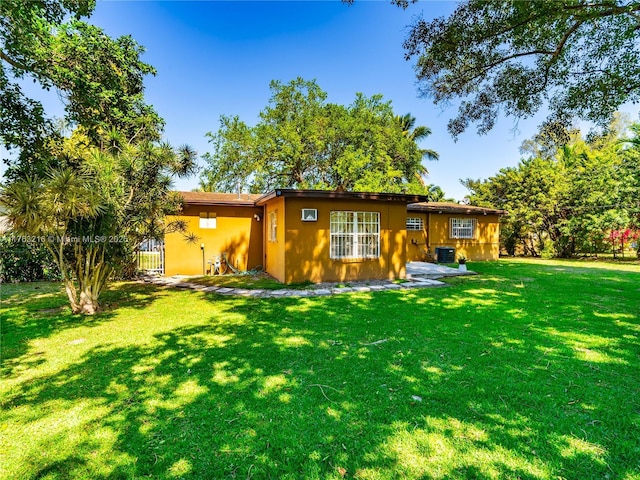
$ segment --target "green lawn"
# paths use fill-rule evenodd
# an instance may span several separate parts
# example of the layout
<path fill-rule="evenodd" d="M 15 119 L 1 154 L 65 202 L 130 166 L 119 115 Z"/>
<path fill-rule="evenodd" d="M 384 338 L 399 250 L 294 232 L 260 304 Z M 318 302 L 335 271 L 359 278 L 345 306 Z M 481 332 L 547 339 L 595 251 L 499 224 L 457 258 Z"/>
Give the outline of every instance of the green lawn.
<path fill-rule="evenodd" d="M 106 311 L 89 319 L 71 315 L 57 284 L 2 285 L 2 380 L 0 390 L 0 479 L 144 478 L 333 479 L 640 479 L 640 266 L 579 262 L 507 260 L 494 263 L 470 263 L 479 276 L 450 279 L 451 287 L 294 299 L 236 298 L 129 283 L 114 285 L 104 296 Z"/>

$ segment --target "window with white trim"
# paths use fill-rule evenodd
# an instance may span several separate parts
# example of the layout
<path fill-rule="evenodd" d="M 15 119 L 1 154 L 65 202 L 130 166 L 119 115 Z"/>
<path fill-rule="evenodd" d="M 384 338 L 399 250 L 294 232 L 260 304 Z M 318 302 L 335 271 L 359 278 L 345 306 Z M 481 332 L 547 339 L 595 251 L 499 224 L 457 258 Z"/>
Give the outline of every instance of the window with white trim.
<path fill-rule="evenodd" d="M 331 211 L 330 217 L 330 259 L 352 258 L 371 259 L 380 257 L 380 212 Z"/>
<path fill-rule="evenodd" d="M 269 212 L 268 222 L 269 240 L 271 242 L 277 242 L 277 209 Z"/>
<path fill-rule="evenodd" d="M 199 228 L 204 229 L 213 229 L 217 228 L 217 222 L 216 213 L 212 212 L 200 212 L 199 217 Z"/>
<path fill-rule="evenodd" d="M 471 239 L 475 238 L 475 234 L 476 226 L 477 222 L 475 218 L 450 218 L 450 238 L 459 239 Z"/>
<path fill-rule="evenodd" d="M 423 219 L 420 217 L 408 217 L 406 220 L 406 230 L 411 231 L 419 231 L 423 230 Z"/>

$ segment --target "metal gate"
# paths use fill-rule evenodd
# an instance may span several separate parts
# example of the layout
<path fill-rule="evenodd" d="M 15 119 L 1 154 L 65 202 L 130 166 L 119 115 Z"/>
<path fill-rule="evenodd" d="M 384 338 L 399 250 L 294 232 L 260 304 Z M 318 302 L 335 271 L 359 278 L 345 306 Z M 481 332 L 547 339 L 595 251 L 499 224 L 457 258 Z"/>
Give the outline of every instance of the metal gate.
<path fill-rule="evenodd" d="M 137 261 L 137 271 L 140 273 L 158 275 L 164 275 L 164 243 L 156 240 L 146 240 L 140 244 L 136 257 Z"/>

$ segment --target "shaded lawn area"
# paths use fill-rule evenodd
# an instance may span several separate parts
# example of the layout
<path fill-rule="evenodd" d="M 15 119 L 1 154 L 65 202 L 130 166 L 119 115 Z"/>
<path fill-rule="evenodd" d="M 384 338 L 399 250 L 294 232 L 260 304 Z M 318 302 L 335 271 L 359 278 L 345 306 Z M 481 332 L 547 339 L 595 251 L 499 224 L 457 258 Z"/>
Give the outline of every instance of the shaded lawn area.
<path fill-rule="evenodd" d="M 387 479 L 403 478 L 640 479 L 640 270 L 637 266 L 512 260 L 469 266 L 481 275 L 448 280 L 452 287 L 293 299 L 236 298 L 129 283 L 114 285 L 105 295 L 106 311 L 88 319 L 71 315 L 58 284 L 2 285 L 2 381 L 0 393 L 0 479 L 122 478 Z"/>

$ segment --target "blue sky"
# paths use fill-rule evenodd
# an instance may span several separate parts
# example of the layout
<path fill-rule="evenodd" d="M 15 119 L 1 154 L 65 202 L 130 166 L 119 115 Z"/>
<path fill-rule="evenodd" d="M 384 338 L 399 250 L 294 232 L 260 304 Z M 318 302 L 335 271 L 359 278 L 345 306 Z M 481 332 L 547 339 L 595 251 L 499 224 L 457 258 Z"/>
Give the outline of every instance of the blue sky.
<path fill-rule="evenodd" d="M 146 98 L 166 121 L 166 137 L 174 145 L 191 144 L 200 155 L 210 150 L 204 133 L 217 130 L 220 114 L 238 115 L 249 124 L 254 124 L 269 98 L 269 82 L 274 79 L 286 82 L 299 76 L 315 80 L 327 94 L 329 102 L 347 104 L 352 102 L 357 91 L 369 95 L 380 93 L 392 103 L 397 114 L 412 113 L 419 124 L 429 126 L 434 132 L 422 145 L 439 152 L 440 161 L 425 162 L 430 174 L 428 181 L 441 186 L 449 196 L 461 200 L 467 192 L 458 180 L 462 178 L 487 178 L 503 167 L 515 165 L 520 158 L 519 149 L 521 142 L 534 134 L 542 115 L 515 123 L 513 119 L 502 118 L 490 134 L 479 137 L 472 128 L 454 142 L 446 130 L 447 120 L 457 112 L 455 106 L 445 109 L 434 106 L 430 100 L 418 98 L 412 63 L 405 61 L 402 43 L 407 33 L 407 28 L 418 15 L 427 18 L 448 14 L 456 7 L 454 2 L 421 0 L 404 11 L 384 1 L 357 1 L 351 6 L 335 1 L 255 1 L 249 2 L 195 1 L 99 1 L 90 22 L 103 28 L 112 36 L 129 34 L 147 49 L 143 59 L 157 69 L 158 75 L 146 79 Z M 198 178 L 176 181 L 175 187 L 184 191 L 197 187 Z M 51 97 L 44 103 L 49 113 L 63 112 L 56 97 Z"/>

